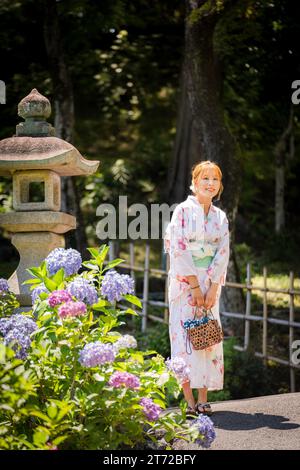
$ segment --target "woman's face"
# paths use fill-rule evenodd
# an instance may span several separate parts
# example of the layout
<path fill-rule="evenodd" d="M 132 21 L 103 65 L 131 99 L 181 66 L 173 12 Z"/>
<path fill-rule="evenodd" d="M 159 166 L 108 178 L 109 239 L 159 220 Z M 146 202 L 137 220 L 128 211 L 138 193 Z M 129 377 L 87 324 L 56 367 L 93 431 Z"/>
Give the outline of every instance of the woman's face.
<path fill-rule="evenodd" d="M 197 194 L 205 197 L 209 197 L 211 199 L 217 195 L 219 191 L 221 182 L 217 170 L 213 167 L 208 167 L 203 170 L 202 171 L 195 182 L 195 186 L 197 190 Z"/>

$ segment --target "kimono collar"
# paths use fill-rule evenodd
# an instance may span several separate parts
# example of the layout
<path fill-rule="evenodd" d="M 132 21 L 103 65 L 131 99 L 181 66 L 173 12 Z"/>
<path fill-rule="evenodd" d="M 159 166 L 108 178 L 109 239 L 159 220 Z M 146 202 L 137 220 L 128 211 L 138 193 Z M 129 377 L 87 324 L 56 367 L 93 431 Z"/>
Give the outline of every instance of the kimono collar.
<path fill-rule="evenodd" d="M 193 195 L 189 195 L 186 201 L 187 201 L 187 203 L 193 207 L 195 207 L 200 208 L 203 212 L 204 214 L 204 209 L 203 205 L 201 205 L 197 198 Z M 207 215 L 211 212 L 215 212 L 215 208 L 213 204 L 214 203 L 211 203 L 208 214 Z"/>

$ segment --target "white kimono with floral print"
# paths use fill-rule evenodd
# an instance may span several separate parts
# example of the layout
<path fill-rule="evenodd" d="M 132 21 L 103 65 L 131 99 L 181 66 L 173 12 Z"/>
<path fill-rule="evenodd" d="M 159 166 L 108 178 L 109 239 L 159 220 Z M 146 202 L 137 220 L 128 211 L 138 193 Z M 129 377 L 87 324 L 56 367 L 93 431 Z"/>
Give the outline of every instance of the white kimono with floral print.
<path fill-rule="evenodd" d="M 186 320 L 194 317 L 195 309 L 191 304 L 192 299 L 191 290 L 186 277 L 190 275 L 197 276 L 201 289 L 204 295 L 212 282 L 219 283 L 216 305 L 211 309 L 214 316 L 220 323 L 219 308 L 219 300 L 221 292 L 221 288 L 225 283 L 229 254 L 229 236 L 228 221 L 226 215 L 223 211 L 212 204 L 206 217 L 202 206 L 195 196 L 190 195 L 185 201 L 177 205 L 165 233 L 164 240 L 165 251 L 170 254 L 170 268 L 168 276 L 169 311 L 170 309 L 169 325 L 171 348 L 171 358 L 180 357 L 184 359 L 190 371 L 188 376 L 181 383 L 189 381 L 191 388 L 206 388 L 210 390 L 219 390 L 223 388 L 224 367 L 223 362 L 223 342 L 205 350 L 192 350 L 191 355 L 186 343 L 186 332 L 183 325 Z"/>

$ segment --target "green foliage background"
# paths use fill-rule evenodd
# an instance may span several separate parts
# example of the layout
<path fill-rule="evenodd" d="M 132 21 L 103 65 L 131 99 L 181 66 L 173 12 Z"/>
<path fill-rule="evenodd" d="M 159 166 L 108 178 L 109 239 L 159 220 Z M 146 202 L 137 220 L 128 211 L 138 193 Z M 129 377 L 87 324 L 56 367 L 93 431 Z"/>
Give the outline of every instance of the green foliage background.
<path fill-rule="evenodd" d="M 137 201 L 146 204 L 164 201 L 167 176 L 175 135 L 180 72 L 183 58 L 184 24 L 184 1 L 146 2 L 142 0 L 97 3 L 90 0 L 58 2 L 58 8 L 66 63 L 73 82 L 76 118 L 74 143 L 85 157 L 101 160 L 99 172 L 88 178 L 76 178 L 89 244 L 97 245 L 95 212 L 98 205 L 103 202 L 117 203 L 118 194 L 127 194 L 129 205 Z M 299 274 L 299 239 L 298 180 L 300 168 L 299 161 L 299 110 L 295 105 L 294 152 L 286 166 L 286 228 L 280 236 L 274 235 L 274 148 L 288 121 L 292 93 L 291 84 L 299 76 L 300 50 L 297 39 L 299 35 L 299 4 L 287 0 L 269 1 L 257 1 L 237 2 L 218 24 L 215 39 L 215 44 L 224 81 L 223 100 L 227 122 L 239 145 L 243 175 L 236 231 L 237 243 L 245 243 L 260 266 L 266 262 L 277 274 L 292 269 Z M 17 103 L 35 86 L 53 102 L 53 86 L 49 72 L 43 36 L 44 4 L 42 0 L 4 1 L 0 4 L 0 59 L 2 64 L 1 77 L 7 84 L 7 104 L 0 107 L 0 138 L 11 136 L 19 119 L 17 115 Z M 0 210 L 5 211 L 11 207 L 11 180 L 0 179 Z M 17 256 L 14 251 L 7 254 L 5 261 Z"/>
<path fill-rule="evenodd" d="M 180 72 L 183 58 L 184 24 L 184 3 L 180 0 L 153 1 L 137 0 L 119 0 L 112 2 L 97 2 L 90 0 L 66 0 L 58 4 L 66 63 L 72 78 L 75 98 L 75 129 L 74 144 L 85 157 L 102 161 L 98 173 L 87 178 L 76 178 L 89 245 L 96 246 L 99 241 L 96 236 L 96 208 L 102 202 L 117 203 L 119 195 L 127 194 L 129 205 L 136 202 L 147 204 L 164 202 L 165 189 L 175 136 Z M 291 102 L 291 83 L 300 78 L 300 10 L 299 3 L 286 0 L 240 0 L 224 17 L 216 30 L 215 44 L 224 81 L 222 95 L 227 123 L 238 143 L 242 169 L 242 187 L 236 223 L 236 252 L 242 280 L 246 277 L 245 267 L 247 262 L 251 261 L 254 275 L 260 276 L 264 265 L 268 265 L 268 272 L 275 284 L 292 270 L 300 278 L 299 192 L 300 160 L 299 143 L 299 106 L 294 106 L 294 140 L 290 143 L 295 150 L 287 157 L 285 202 L 286 228 L 279 236 L 274 233 L 274 207 L 275 175 L 274 148 L 288 121 Z M 1 79 L 7 84 L 7 105 L 0 105 L 0 139 L 13 135 L 18 122 L 17 103 L 35 87 L 54 102 L 54 92 L 43 38 L 44 0 L 2 0 L 0 5 Z M 16 267 L 18 257 L 6 234 L 0 228 L 0 277 L 8 277 Z M 0 212 L 11 210 L 12 180 L 0 178 Z M 161 250 L 157 245 L 155 256 L 152 260 L 153 266 L 161 267 Z M 165 354 L 168 347 L 167 337 L 163 336 L 156 348 Z M 273 310 L 283 306 L 276 300 L 269 303 Z M 261 299 L 257 297 L 254 306 L 257 311 L 261 311 Z M 272 330 L 272 337 L 277 345 L 279 330 Z M 148 340 L 155 342 L 155 333 L 149 332 Z M 279 389 L 285 390 L 285 385 L 277 384 Z M 137 258 L 142 260 L 140 249 Z M 286 307 L 283 315 L 288 315 Z"/>

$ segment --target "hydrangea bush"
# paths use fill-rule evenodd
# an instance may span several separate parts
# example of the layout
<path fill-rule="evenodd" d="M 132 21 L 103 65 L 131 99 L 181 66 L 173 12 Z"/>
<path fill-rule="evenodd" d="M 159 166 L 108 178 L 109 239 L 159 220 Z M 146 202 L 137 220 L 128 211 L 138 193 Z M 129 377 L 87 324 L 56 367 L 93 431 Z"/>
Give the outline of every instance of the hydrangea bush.
<path fill-rule="evenodd" d="M 17 301 L 15 297 L 9 290 L 9 288 L 8 283 L 6 279 L 0 278 L 0 319 L 4 314 L 8 316 L 8 315 L 12 314 L 15 308 L 19 307 L 19 303 Z"/>
<path fill-rule="evenodd" d="M 187 423 L 184 405 L 180 413 L 166 412 L 166 393 L 179 394 L 178 376 L 183 376 L 186 372 L 181 364 L 169 362 L 167 367 L 163 358 L 154 351 L 138 351 L 136 339 L 128 334 L 123 336 L 117 331 L 126 315 L 137 315 L 132 306 L 141 308 L 141 302 L 134 294 L 134 282 L 129 276 L 117 273 L 114 268 L 124 260 L 118 259 L 104 264 L 109 249 L 105 244 L 98 249 L 90 248 L 91 260 L 82 263 L 80 254 L 75 250 L 54 249 L 40 267 L 34 267 L 29 270 L 33 277 L 25 283 L 30 284 L 34 301 L 32 311 L 14 315 L 10 307 L 6 308 L 3 300 L 0 323 L 0 427 L 0 449 L 121 449 L 136 448 L 156 440 L 157 431 L 164 430 L 166 443 L 179 438 L 197 442 L 206 446 L 212 442 L 213 431 L 208 431 L 208 424 Z M 4 279 L 0 281 L 0 297 L 12 296 Z"/>

